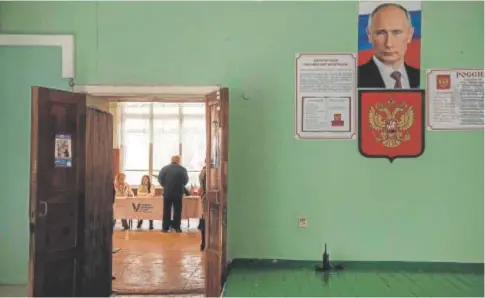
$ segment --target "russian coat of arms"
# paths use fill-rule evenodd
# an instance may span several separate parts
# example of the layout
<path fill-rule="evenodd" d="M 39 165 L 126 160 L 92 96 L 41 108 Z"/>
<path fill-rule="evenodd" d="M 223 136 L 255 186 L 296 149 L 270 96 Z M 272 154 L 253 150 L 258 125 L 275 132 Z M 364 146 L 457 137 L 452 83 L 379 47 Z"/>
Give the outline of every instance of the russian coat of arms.
<path fill-rule="evenodd" d="M 419 156 L 424 153 L 425 132 L 425 111 L 424 90 L 401 89 L 403 90 L 359 90 L 359 104 L 358 108 L 359 122 L 358 128 L 359 130 L 358 139 L 359 151 L 363 156 L 371 158 L 386 158 L 391 162 L 397 158 L 414 158 Z"/>
<path fill-rule="evenodd" d="M 385 147 L 392 148 L 398 147 L 404 142 L 410 141 L 411 137 L 409 130 L 414 125 L 414 114 L 413 107 L 404 102 L 399 103 L 395 103 L 393 99 L 389 99 L 387 104 L 379 103 L 370 106 L 368 113 L 368 122 L 369 126 L 373 131 L 375 137 L 375 141 L 382 143 Z"/>

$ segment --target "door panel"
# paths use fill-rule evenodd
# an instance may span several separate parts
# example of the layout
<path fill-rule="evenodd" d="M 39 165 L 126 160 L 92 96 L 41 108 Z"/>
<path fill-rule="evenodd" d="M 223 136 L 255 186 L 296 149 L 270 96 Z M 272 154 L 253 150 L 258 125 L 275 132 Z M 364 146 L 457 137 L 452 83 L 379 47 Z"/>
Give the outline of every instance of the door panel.
<path fill-rule="evenodd" d="M 221 118 L 221 132 L 222 138 L 221 147 L 222 163 L 221 178 L 222 188 L 221 211 L 221 261 L 222 277 L 221 283 L 223 285 L 227 277 L 227 271 L 228 267 L 227 260 L 227 226 L 228 186 L 228 170 L 229 148 L 229 101 L 228 88 L 221 89 L 221 106 L 220 110 Z"/>
<path fill-rule="evenodd" d="M 81 281 L 77 291 L 80 297 L 109 297 L 112 292 L 112 248 L 113 208 L 114 199 L 113 186 L 113 120 L 110 113 L 92 108 L 87 108 L 86 115 L 86 156 L 85 181 L 86 185 L 84 211 L 84 243 Z"/>
<path fill-rule="evenodd" d="M 79 237 L 83 230 L 80 202 L 83 202 L 85 180 L 85 118 L 86 104 L 85 95 L 39 87 L 32 87 L 31 165 L 30 204 L 29 210 L 30 221 L 29 296 L 48 296 L 52 297 L 67 296 L 76 296 L 77 277 L 79 275 L 80 249 L 83 237 Z"/>
<path fill-rule="evenodd" d="M 60 297 L 61 295 L 68 297 L 73 292 L 73 288 L 72 284 L 75 279 L 76 262 L 73 257 L 68 255 L 63 257 L 55 256 L 50 256 L 49 259 L 52 260 L 49 265 L 45 270 L 45 276 L 52 276 L 52 278 L 46 278 L 44 284 L 42 285 L 41 292 L 46 293 L 52 293 L 52 289 L 56 289 L 57 296 Z M 41 295 L 35 294 L 35 296 L 43 296 L 43 294 Z M 65 260 L 70 260 L 69 262 Z"/>
<path fill-rule="evenodd" d="M 218 91 L 207 95 L 206 100 L 207 155 L 207 187 L 205 213 L 207 226 L 207 246 L 205 256 L 205 267 L 206 277 L 205 294 L 209 297 L 220 296 L 226 270 L 225 252 L 226 248 L 226 227 L 225 223 L 226 219 L 227 201 L 227 187 L 228 139 L 228 112 L 223 110 L 228 108 L 228 88 L 223 88 Z"/>

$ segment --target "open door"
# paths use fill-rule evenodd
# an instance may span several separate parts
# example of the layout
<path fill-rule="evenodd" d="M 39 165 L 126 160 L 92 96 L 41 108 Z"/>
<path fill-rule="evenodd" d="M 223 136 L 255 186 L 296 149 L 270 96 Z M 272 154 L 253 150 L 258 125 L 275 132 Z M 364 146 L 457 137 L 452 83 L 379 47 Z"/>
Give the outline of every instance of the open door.
<path fill-rule="evenodd" d="M 86 149 L 85 154 L 86 164 L 85 170 L 84 222 L 83 226 L 84 244 L 82 259 L 82 274 L 77 284 L 77 294 L 81 297 L 109 297 L 112 293 L 112 261 L 113 205 L 114 201 L 113 186 L 114 177 L 112 172 L 113 164 L 112 156 L 113 140 L 113 116 L 108 112 L 88 107 L 86 113 Z"/>
<path fill-rule="evenodd" d="M 79 263 L 82 258 L 83 226 L 84 215 L 83 211 L 85 184 L 85 125 L 86 102 L 85 95 L 39 87 L 32 87 L 31 142 L 30 205 L 29 211 L 30 225 L 29 297 L 71 297 L 76 296 L 81 267 Z"/>
<path fill-rule="evenodd" d="M 227 211 L 227 182 L 228 160 L 229 103 L 229 94 L 227 88 L 221 88 L 220 90 L 206 95 L 206 122 L 207 150 L 206 157 L 207 181 L 206 202 L 204 208 L 204 212 L 206 219 L 206 231 L 207 243 L 205 255 L 205 295 L 208 297 L 215 297 L 220 296 L 227 269 L 226 259 Z"/>

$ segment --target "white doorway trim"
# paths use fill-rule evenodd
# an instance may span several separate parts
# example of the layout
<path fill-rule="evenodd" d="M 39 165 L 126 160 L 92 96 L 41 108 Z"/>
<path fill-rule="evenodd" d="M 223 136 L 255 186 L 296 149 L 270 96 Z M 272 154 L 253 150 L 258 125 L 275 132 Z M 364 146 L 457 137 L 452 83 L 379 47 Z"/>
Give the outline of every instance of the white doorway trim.
<path fill-rule="evenodd" d="M 90 95 L 100 97 L 140 97 L 145 96 L 186 97 L 203 97 L 210 93 L 220 89 L 220 85 L 187 86 L 159 86 L 123 85 L 115 86 L 117 85 L 76 85 L 72 88 L 74 92 L 90 94 Z"/>
<path fill-rule="evenodd" d="M 4 34 L 0 34 L 0 46 L 57 46 L 61 47 L 62 51 L 62 78 L 74 78 L 74 35 L 20 35 Z"/>

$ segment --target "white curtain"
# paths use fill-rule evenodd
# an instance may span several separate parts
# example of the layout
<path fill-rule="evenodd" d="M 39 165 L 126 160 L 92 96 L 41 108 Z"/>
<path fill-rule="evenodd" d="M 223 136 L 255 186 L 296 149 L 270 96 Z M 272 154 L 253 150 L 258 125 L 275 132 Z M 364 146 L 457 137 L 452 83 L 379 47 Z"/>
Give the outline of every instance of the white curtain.
<path fill-rule="evenodd" d="M 199 185 L 198 174 L 204 164 L 206 147 L 205 130 L 205 103 L 162 103 L 126 102 L 119 104 L 120 122 L 120 143 L 122 152 L 120 166 L 120 170 L 126 174 L 128 183 L 135 185 L 139 184 L 143 175 L 150 174 L 158 175 L 159 170 L 170 162 L 170 158 L 174 155 L 182 155 L 182 164 L 189 171 L 189 184 Z M 153 177 L 152 182 L 158 186 L 157 180 Z"/>

